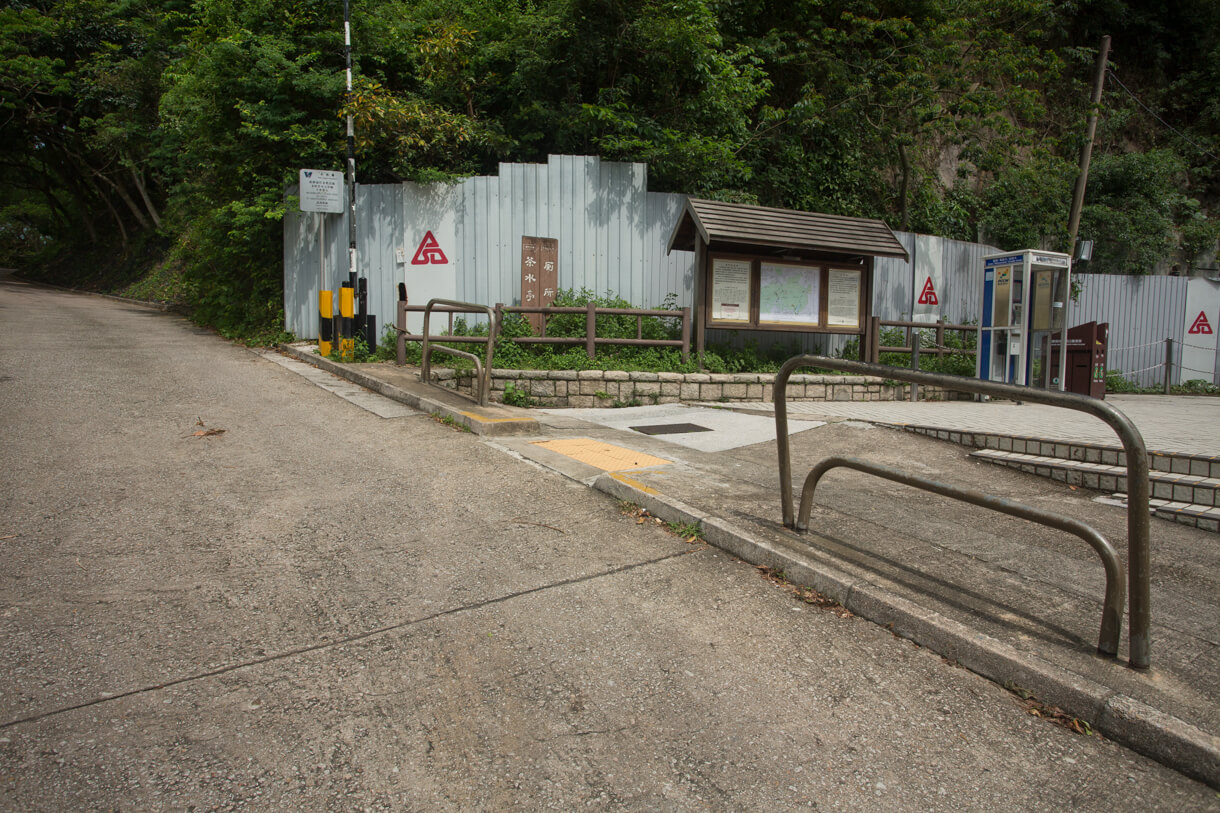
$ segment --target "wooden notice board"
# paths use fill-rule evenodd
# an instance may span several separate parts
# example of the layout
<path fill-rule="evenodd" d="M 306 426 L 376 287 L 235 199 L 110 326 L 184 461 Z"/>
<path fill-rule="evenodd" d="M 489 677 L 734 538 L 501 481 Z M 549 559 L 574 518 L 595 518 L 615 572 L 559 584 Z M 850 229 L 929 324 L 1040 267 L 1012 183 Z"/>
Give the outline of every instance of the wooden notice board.
<path fill-rule="evenodd" d="M 704 316 L 707 326 L 770 331 L 862 334 L 866 326 L 872 258 L 865 258 L 857 264 L 811 259 L 779 259 L 757 255 L 717 253 L 709 257 L 705 287 Z"/>
<path fill-rule="evenodd" d="M 552 304 L 556 295 L 558 275 L 558 240 L 554 238 L 523 236 L 521 254 L 521 306 L 526 307 L 546 307 Z M 541 331 L 543 322 L 543 314 L 525 314 L 536 333 Z"/>

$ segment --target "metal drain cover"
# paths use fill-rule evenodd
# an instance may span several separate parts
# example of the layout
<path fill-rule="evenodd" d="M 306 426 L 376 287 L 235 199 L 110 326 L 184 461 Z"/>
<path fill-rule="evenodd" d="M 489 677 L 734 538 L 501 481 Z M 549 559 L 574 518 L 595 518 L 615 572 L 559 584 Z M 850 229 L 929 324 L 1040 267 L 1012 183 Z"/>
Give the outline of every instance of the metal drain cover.
<path fill-rule="evenodd" d="M 690 423 L 678 423 L 676 424 L 664 424 L 658 425 L 636 426 L 628 427 L 633 430 L 648 435 L 676 434 L 713 431 L 709 428 Z"/>

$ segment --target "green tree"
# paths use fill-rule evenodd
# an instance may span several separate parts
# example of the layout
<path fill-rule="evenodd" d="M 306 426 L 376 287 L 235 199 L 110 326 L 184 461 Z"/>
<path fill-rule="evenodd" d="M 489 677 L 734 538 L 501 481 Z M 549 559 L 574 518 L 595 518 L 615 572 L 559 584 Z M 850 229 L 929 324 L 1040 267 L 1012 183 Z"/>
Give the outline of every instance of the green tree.
<path fill-rule="evenodd" d="M 227 332 L 247 333 L 274 323 L 282 311 L 279 267 L 281 220 L 286 204 L 284 192 L 302 166 L 339 167 L 343 155 L 342 134 L 336 115 L 343 98 L 342 34 L 335 24 L 333 4 L 319 0 L 242 2 L 227 0 L 199 0 L 181 55 L 165 73 L 160 112 L 164 137 L 161 150 L 175 154 L 172 174 L 176 255 L 182 265 L 189 297 L 199 318 Z"/>

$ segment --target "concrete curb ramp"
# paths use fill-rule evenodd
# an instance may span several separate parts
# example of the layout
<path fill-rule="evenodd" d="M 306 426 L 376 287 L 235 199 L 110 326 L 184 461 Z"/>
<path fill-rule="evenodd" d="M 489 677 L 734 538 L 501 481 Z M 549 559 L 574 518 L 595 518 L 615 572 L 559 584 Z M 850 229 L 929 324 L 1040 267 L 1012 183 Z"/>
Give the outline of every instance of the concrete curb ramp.
<path fill-rule="evenodd" d="M 872 584 L 805 557 L 799 549 L 753 538 L 728 522 L 705 513 L 624 476 L 611 473 L 599 476 L 591 485 L 614 498 L 636 503 L 664 521 L 698 524 L 707 542 L 752 564 L 781 570 L 790 581 L 809 587 L 841 603 L 847 610 L 933 651 L 982 676 L 1006 686 L 1020 686 L 1039 698 L 1088 723 L 1096 732 L 1220 790 L 1220 739 L 1182 720 L 1082 676 L 1014 648 L 951 619 L 893 595 Z"/>
<path fill-rule="evenodd" d="M 528 416 L 511 414 L 516 411 L 506 407 L 484 408 L 460 396 L 438 391 L 435 396 L 406 390 L 350 366 L 335 362 L 319 355 L 315 351 L 290 344 L 281 344 L 277 348 L 284 353 L 386 397 L 431 414 L 446 418 L 480 436 L 498 436 L 518 434 L 537 434 L 540 430 L 536 420 Z"/>

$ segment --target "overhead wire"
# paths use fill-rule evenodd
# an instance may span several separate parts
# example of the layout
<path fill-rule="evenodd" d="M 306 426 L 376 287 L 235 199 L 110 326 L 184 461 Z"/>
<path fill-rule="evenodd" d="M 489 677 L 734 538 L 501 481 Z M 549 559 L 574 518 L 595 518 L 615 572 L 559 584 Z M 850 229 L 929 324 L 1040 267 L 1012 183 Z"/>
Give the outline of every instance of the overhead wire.
<path fill-rule="evenodd" d="M 1112 69 L 1107 69 L 1106 76 L 1115 83 L 1140 107 L 1164 126 L 1173 132 L 1186 142 L 1203 154 L 1215 160 L 1220 160 L 1220 157 L 1193 141 L 1182 132 L 1167 122 L 1148 106 L 1139 99 L 1117 76 Z"/>

